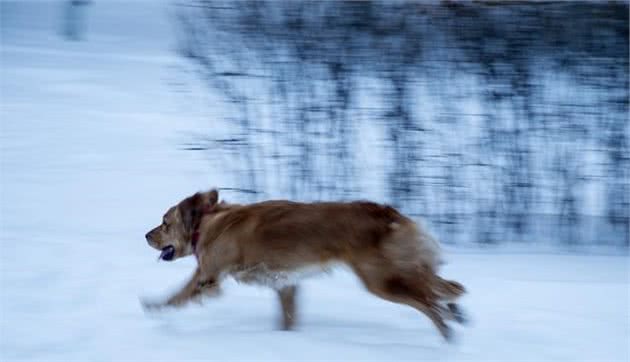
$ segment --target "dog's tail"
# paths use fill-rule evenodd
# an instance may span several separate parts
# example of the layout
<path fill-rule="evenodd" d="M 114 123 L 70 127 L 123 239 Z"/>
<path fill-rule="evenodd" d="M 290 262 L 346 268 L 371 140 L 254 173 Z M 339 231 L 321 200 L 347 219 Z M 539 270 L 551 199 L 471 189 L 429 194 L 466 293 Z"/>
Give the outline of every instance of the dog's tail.
<path fill-rule="evenodd" d="M 454 300 L 458 298 L 466 292 L 465 287 L 461 284 L 457 282 L 449 280 L 446 280 L 438 276 L 436 276 L 434 281 L 433 290 L 437 296 L 441 299 L 448 301 Z"/>

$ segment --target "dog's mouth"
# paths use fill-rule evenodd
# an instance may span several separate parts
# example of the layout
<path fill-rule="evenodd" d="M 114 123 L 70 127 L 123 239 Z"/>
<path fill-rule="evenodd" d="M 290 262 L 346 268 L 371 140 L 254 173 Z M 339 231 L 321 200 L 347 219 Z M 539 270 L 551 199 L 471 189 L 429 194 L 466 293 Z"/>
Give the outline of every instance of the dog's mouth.
<path fill-rule="evenodd" d="M 174 246 L 170 245 L 169 245 L 161 249 L 163 250 L 162 251 L 159 258 L 160 259 L 166 261 L 172 261 L 174 258 L 175 254 L 175 250 Z"/>

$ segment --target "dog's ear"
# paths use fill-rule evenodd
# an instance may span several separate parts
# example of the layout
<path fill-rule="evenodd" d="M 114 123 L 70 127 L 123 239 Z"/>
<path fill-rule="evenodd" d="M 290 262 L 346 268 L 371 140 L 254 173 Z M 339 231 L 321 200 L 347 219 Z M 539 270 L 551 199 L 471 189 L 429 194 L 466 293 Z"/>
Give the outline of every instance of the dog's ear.
<path fill-rule="evenodd" d="M 212 189 L 212 190 L 208 192 L 208 204 L 211 206 L 213 206 L 217 204 L 218 200 L 218 190 L 214 189 Z"/>
<path fill-rule="evenodd" d="M 192 230 L 197 227 L 200 220 L 204 213 L 211 212 L 217 204 L 218 200 L 218 191 L 215 189 L 204 193 L 197 193 L 185 199 L 179 206 L 183 224 L 187 230 Z"/>
<path fill-rule="evenodd" d="M 199 194 L 201 199 L 196 201 L 198 202 L 197 206 L 201 212 L 206 213 L 210 212 L 214 209 L 218 202 L 218 192 L 215 188 L 207 192 Z"/>
<path fill-rule="evenodd" d="M 201 212 L 200 208 L 203 203 L 203 197 L 201 193 L 197 193 L 181 201 L 179 206 L 179 210 L 182 218 L 182 222 L 185 228 L 192 231 L 198 222 Z"/>

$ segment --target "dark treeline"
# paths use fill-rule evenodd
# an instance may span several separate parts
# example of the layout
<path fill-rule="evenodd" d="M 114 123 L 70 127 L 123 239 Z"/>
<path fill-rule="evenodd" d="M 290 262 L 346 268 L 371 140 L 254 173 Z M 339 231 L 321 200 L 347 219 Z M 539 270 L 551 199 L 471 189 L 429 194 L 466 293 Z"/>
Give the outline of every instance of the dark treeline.
<path fill-rule="evenodd" d="M 188 148 L 207 152 L 231 188 L 243 190 L 251 200 L 273 197 L 307 200 L 373 198 L 389 202 L 409 213 L 425 217 L 446 242 L 494 243 L 505 240 L 531 242 L 546 239 L 569 244 L 592 243 L 629 245 L 630 171 L 628 104 L 628 2 L 445 2 L 237 1 L 184 1 L 175 5 L 179 52 L 188 59 L 213 96 L 214 117 Z"/>

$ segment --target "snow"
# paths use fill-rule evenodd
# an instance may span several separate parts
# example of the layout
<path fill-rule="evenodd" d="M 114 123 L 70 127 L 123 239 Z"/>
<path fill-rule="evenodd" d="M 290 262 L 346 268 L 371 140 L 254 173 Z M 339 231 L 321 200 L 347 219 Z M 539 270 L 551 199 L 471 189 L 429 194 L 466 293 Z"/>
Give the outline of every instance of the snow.
<path fill-rule="evenodd" d="M 208 161 L 196 153 L 178 150 L 191 131 L 209 124 L 192 104 L 203 102 L 202 95 L 175 93 L 169 83 L 179 60 L 171 54 L 166 19 L 149 17 L 152 38 L 167 39 L 137 48 L 123 30 L 107 36 L 94 30 L 87 42 L 66 43 L 49 31 L 22 32 L 3 20 L 0 77 L 0 244 L 0 361 L 139 361 L 352 360 L 387 361 L 405 360 L 536 361 L 627 361 L 630 357 L 629 256 L 491 252 L 447 248 L 444 276 L 462 282 L 471 292 L 461 300 L 473 322 L 467 327 L 456 327 L 456 343 L 446 344 L 426 317 L 407 307 L 384 302 L 370 295 L 346 269 L 303 282 L 299 296 L 299 330 L 295 332 L 277 331 L 278 307 L 275 295 L 266 289 L 226 282 L 222 297 L 180 309 L 147 314 L 140 307 L 139 298 L 163 298 L 178 288 L 192 272 L 195 260 L 188 259 L 170 263 L 156 262 L 157 253 L 146 245 L 143 234 L 158 223 L 166 208 L 192 192 L 223 184 L 221 171 L 208 167 Z M 106 2 L 94 5 L 107 8 L 95 24 L 104 24 L 124 7 L 129 20 L 143 11 L 140 3 Z"/>
<path fill-rule="evenodd" d="M 113 257 L 110 244 L 74 246 L 70 242 L 53 244 L 31 242 L 32 246 L 20 246 L 20 255 L 31 255 L 30 259 L 3 257 L 2 338 L 0 348 L 4 360 L 90 360 L 95 361 L 126 360 L 184 361 L 200 359 L 219 360 L 365 360 L 378 361 L 401 360 L 494 360 L 511 361 L 544 360 L 623 361 L 628 359 L 628 265 L 625 257 L 553 255 L 505 255 L 451 254 L 444 274 L 465 283 L 471 293 L 461 300 L 473 320 L 469 327 L 457 327 L 457 341 L 450 345 L 443 342 L 428 319 L 412 309 L 382 301 L 365 292 L 353 276 L 343 269 L 305 282 L 300 291 L 299 331 L 293 332 L 277 331 L 278 305 L 270 290 L 227 282 L 220 298 L 208 300 L 201 306 L 191 305 L 181 309 L 144 314 L 136 297 L 160 298 L 177 288 L 192 271 L 191 259 L 171 264 L 153 262 L 154 252 L 133 247 Z M 49 256 L 58 248 L 68 250 L 63 265 Z M 139 245 L 142 238 L 121 235 L 118 239 Z"/>

